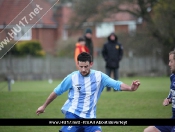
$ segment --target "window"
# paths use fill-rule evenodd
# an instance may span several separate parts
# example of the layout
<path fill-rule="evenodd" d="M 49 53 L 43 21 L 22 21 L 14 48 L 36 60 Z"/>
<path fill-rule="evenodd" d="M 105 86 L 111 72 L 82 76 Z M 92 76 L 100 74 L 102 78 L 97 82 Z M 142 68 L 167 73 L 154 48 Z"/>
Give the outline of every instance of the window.
<path fill-rule="evenodd" d="M 96 26 L 96 34 L 97 38 L 104 37 L 110 36 L 109 35 L 109 34 L 115 31 L 114 24 L 112 23 L 103 23 Z"/>
<path fill-rule="evenodd" d="M 128 26 L 128 30 L 131 35 L 135 35 L 134 34 L 136 31 L 136 23 L 130 23 Z"/>
<path fill-rule="evenodd" d="M 22 27 L 20 32 L 16 32 L 16 35 L 14 37 L 15 40 L 31 40 L 32 38 L 32 29 L 28 27 L 27 29 L 27 27 L 23 27 L 23 29 Z"/>

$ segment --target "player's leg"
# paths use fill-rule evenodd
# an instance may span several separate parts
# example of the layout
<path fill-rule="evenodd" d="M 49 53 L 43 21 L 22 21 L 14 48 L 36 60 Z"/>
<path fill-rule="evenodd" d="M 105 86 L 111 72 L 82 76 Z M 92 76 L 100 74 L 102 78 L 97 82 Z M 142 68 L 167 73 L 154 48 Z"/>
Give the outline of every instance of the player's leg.
<path fill-rule="evenodd" d="M 102 132 L 102 130 L 100 126 L 84 126 L 84 132 Z"/>
<path fill-rule="evenodd" d="M 58 131 L 60 132 L 83 132 L 83 130 L 82 126 L 62 126 L 61 130 Z M 67 119 L 78 119 L 78 116 L 70 112 L 66 112 L 65 117 Z"/>
<path fill-rule="evenodd" d="M 173 126 L 155 126 L 159 131 L 164 132 L 171 132 L 171 131 L 173 128 Z"/>
<path fill-rule="evenodd" d="M 171 132 L 175 132 L 175 127 L 174 125 L 171 131 Z"/>
<path fill-rule="evenodd" d="M 173 128 L 173 126 L 150 126 L 145 129 L 144 128 L 144 132 L 171 132 Z"/>
<path fill-rule="evenodd" d="M 83 132 L 83 129 L 79 126 L 62 126 L 61 130 L 58 131 L 60 132 Z"/>
<path fill-rule="evenodd" d="M 162 132 L 154 126 L 150 126 L 146 128 L 145 127 L 144 132 Z"/>

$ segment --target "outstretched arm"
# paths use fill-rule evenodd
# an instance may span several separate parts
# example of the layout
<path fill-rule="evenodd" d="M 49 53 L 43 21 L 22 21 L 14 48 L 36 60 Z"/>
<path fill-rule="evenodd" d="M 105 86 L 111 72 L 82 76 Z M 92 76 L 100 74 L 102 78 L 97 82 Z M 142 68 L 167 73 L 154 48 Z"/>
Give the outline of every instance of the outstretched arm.
<path fill-rule="evenodd" d="M 136 91 L 138 88 L 140 84 L 141 83 L 137 80 L 136 80 L 132 82 L 131 86 L 130 86 L 126 84 L 122 83 L 121 86 L 120 86 L 122 91 Z"/>
<path fill-rule="evenodd" d="M 104 87 L 111 87 L 118 91 L 136 91 L 138 88 L 140 84 L 140 81 L 137 80 L 133 81 L 131 85 L 128 85 L 118 80 L 118 81 L 115 80 L 111 78 L 107 75 L 103 73 L 102 74 L 102 82 Z"/>
<path fill-rule="evenodd" d="M 47 99 L 44 104 L 37 109 L 36 114 L 38 115 L 42 113 L 44 113 L 45 108 L 57 97 L 57 94 L 54 92 L 52 92 Z"/>
<path fill-rule="evenodd" d="M 169 105 L 171 102 L 172 104 L 171 99 L 172 94 L 170 89 L 170 91 L 168 97 L 164 99 L 163 104 L 165 106 Z"/>

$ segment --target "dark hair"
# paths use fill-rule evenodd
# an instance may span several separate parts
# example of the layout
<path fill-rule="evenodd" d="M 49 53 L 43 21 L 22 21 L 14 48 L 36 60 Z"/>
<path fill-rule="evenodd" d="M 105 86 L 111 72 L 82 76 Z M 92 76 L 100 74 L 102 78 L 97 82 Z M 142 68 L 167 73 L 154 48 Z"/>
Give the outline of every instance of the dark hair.
<path fill-rule="evenodd" d="M 78 39 L 78 43 L 79 42 L 85 41 L 84 37 L 79 37 Z"/>
<path fill-rule="evenodd" d="M 84 62 L 88 61 L 90 64 L 92 61 L 92 57 L 89 53 L 83 52 L 79 54 L 77 58 L 78 61 Z"/>

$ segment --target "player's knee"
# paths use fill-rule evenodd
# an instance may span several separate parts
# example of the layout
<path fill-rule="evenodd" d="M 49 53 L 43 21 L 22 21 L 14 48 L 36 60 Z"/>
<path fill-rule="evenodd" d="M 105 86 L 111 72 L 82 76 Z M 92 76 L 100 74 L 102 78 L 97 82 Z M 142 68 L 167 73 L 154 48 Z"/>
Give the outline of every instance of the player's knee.
<path fill-rule="evenodd" d="M 144 132 L 159 132 L 154 126 L 150 126 L 146 128 L 145 127 Z"/>
<path fill-rule="evenodd" d="M 144 132 L 151 132 L 152 131 L 152 127 L 150 126 L 146 128 L 145 127 Z"/>
<path fill-rule="evenodd" d="M 148 129 L 149 128 L 145 128 L 143 132 L 149 132 Z"/>

